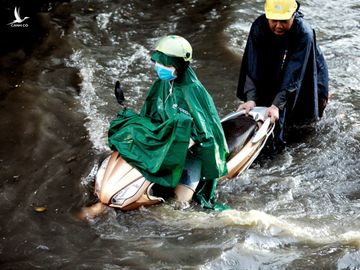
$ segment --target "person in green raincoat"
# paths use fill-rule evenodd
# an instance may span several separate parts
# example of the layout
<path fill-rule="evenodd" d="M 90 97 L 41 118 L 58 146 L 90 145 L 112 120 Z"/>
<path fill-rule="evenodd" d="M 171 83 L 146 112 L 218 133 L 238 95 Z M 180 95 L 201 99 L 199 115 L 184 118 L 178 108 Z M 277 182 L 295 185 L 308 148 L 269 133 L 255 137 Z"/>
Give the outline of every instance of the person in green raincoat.
<path fill-rule="evenodd" d="M 196 191 L 196 198 L 204 207 L 213 208 L 214 204 L 214 195 L 217 179 L 227 174 L 226 160 L 228 149 L 224 134 L 216 108 L 211 97 L 196 75 L 190 64 L 192 57 L 192 48 L 189 42 L 181 36 L 171 35 L 160 39 L 151 58 L 154 63 L 158 78 L 153 82 L 139 115 L 128 108 L 119 112 L 117 118 L 111 122 L 109 132 L 109 145 L 112 150 L 117 150 L 124 159 L 142 173 L 146 179 L 161 186 L 175 189 L 176 201 L 183 203 L 188 203 Z M 193 144 L 189 150 L 189 144 Z"/>

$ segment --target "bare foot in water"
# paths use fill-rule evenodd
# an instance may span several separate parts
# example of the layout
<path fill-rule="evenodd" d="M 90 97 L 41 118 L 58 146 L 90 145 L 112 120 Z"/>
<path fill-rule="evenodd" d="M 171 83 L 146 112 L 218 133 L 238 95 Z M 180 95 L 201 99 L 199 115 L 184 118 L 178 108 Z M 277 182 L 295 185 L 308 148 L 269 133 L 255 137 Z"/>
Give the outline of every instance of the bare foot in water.
<path fill-rule="evenodd" d="M 91 219 L 103 214 L 109 210 L 109 207 L 106 205 L 100 202 L 97 203 L 92 205 L 88 207 L 83 207 L 77 216 L 81 219 L 83 220 L 86 219 Z"/>

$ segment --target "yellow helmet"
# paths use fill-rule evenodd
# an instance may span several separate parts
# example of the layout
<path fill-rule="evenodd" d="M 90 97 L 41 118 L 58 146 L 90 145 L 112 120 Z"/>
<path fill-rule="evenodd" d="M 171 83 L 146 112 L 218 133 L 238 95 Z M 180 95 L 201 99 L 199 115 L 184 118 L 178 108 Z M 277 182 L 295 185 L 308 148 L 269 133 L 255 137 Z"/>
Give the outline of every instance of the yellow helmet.
<path fill-rule="evenodd" d="M 182 58 L 186 61 L 191 61 L 192 59 L 192 48 L 190 44 L 185 38 L 175 35 L 170 35 L 164 37 L 160 39 L 156 45 L 155 50 L 159 51 L 169 56 L 177 57 L 181 57 Z"/>
<path fill-rule="evenodd" d="M 267 19 L 276 20 L 289 20 L 297 9 L 298 6 L 295 0 L 266 0 L 265 5 L 265 15 Z"/>

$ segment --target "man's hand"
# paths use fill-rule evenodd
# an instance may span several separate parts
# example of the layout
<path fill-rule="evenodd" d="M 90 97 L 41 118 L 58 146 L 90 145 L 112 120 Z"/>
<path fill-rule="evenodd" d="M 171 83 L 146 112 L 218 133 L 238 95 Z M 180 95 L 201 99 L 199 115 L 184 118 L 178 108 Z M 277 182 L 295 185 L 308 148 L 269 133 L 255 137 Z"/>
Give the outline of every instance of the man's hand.
<path fill-rule="evenodd" d="M 279 111 L 278 107 L 274 106 L 276 105 L 272 105 L 269 107 L 268 108 L 265 113 L 265 117 L 270 117 L 270 119 L 271 123 L 275 123 L 279 118 Z"/>
<path fill-rule="evenodd" d="M 245 110 L 246 114 L 248 114 L 250 110 L 251 111 L 256 105 L 257 104 L 253 101 L 252 100 L 248 101 L 244 103 L 240 104 L 237 110 L 238 111 Z"/>

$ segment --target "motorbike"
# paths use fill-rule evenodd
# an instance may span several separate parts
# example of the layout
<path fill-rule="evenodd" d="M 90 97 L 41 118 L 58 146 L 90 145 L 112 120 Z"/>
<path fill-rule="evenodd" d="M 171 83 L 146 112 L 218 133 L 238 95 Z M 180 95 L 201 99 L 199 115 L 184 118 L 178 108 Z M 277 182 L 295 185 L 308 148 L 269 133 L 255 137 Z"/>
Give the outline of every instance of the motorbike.
<path fill-rule="evenodd" d="M 126 211 L 136 209 L 142 206 L 148 206 L 164 202 L 163 198 L 154 194 L 153 189 L 154 184 L 149 181 L 134 167 L 125 161 L 117 151 L 113 151 L 101 164 L 96 175 L 95 184 L 95 193 L 101 203 L 116 208 Z M 248 169 L 260 153 L 269 137 L 273 132 L 275 124 L 271 123 L 269 118 L 265 118 L 266 107 L 256 107 L 247 114 L 245 111 L 234 112 L 230 113 L 221 119 L 221 122 L 230 153 L 227 159 L 228 174 L 219 179 L 219 181 L 224 181 L 235 178 Z M 115 87 L 115 95 L 120 105 L 124 101 L 124 97 L 118 81 Z"/>

